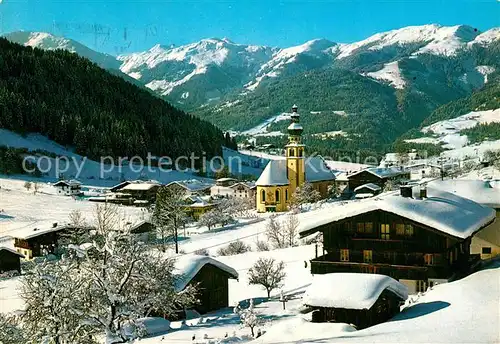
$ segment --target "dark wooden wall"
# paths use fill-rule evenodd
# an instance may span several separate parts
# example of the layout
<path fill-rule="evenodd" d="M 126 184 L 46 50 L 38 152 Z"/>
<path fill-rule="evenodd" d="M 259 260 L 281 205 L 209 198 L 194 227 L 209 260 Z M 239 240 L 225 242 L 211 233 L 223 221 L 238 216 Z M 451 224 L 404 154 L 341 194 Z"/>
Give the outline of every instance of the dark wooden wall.
<path fill-rule="evenodd" d="M 198 284 L 199 295 L 198 295 L 200 302 L 195 308 L 198 312 L 202 314 L 223 308 L 228 307 L 228 282 L 229 274 L 222 270 L 210 264 L 206 264 L 191 281 L 190 283 Z"/>
<path fill-rule="evenodd" d="M 16 270 L 16 271 L 20 272 L 20 256 L 17 255 L 9 251 L 5 250 L 0 250 L 0 273 L 2 273 L 8 271 L 12 271 Z"/>

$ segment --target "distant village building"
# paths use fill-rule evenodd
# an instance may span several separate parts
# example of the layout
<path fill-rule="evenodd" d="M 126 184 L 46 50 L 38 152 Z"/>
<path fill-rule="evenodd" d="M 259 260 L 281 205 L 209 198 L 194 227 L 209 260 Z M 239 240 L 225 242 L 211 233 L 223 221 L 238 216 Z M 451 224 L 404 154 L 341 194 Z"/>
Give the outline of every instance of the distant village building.
<path fill-rule="evenodd" d="M 401 187 L 401 193 L 395 192 L 364 200 L 347 202 L 335 209 L 331 208 L 318 212 L 316 220 L 303 226 L 300 231 L 301 238 L 317 232 L 323 233 L 323 255 L 311 260 L 311 273 L 320 274 L 342 272 L 375 273 L 387 275 L 407 285 L 411 292 L 424 291 L 432 284 L 446 281 L 452 277 L 466 274 L 472 264 L 470 253 L 471 242 L 476 234 L 491 224 L 495 219 L 495 211 L 467 199 L 432 188 L 413 190 L 409 187 Z"/>
<path fill-rule="evenodd" d="M 0 246 L 0 274 L 6 272 L 10 271 L 14 271 L 21 272 L 20 263 L 20 259 L 25 257 L 24 255 L 11 248 Z"/>
<path fill-rule="evenodd" d="M 160 183 L 156 182 L 139 182 L 141 183 L 135 182 L 137 183 L 131 183 L 121 188 L 119 191 L 124 194 L 130 194 L 133 199 L 134 199 L 133 204 L 138 205 L 146 205 L 152 203 L 154 203 L 156 199 L 156 195 L 161 185 Z"/>
<path fill-rule="evenodd" d="M 216 185 L 212 186 L 210 190 L 210 195 L 213 197 L 233 197 L 253 199 L 255 198 L 255 183 L 251 182 L 241 181 L 231 178 L 221 178 L 216 181 Z"/>
<path fill-rule="evenodd" d="M 312 316 L 312 322 L 333 322 L 351 324 L 355 325 L 358 330 L 384 322 L 390 319 L 400 312 L 400 307 L 408 297 L 408 291 L 407 287 L 389 276 L 375 274 L 353 273 L 332 273 L 321 275 L 315 275 L 311 284 L 306 290 L 303 300 L 304 305 L 313 311 Z"/>
<path fill-rule="evenodd" d="M 137 241 L 147 243 L 151 243 L 156 241 L 156 229 L 153 223 L 147 220 L 143 220 L 130 226 L 130 233 L 136 237 Z"/>
<path fill-rule="evenodd" d="M 348 176 L 349 183 L 349 187 L 353 190 L 360 186 L 371 183 L 378 185 L 383 190 L 387 182 L 391 182 L 397 184 L 408 181 L 410 178 L 410 172 L 401 168 L 397 167 L 384 168 L 378 167 L 372 167 L 353 173 Z"/>
<path fill-rule="evenodd" d="M 382 192 L 382 191 L 381 187 L 375 184 L 371 183 L 369 183 L 359 186 L 353 190 L 356 195 L 356 198 L 361 198 L 372 197 Z"/>
<path fill-rule="evenodd" d="M 61 180 L 52 185 L 56 188 L 59 195 L 72 196 L 82 195 L 83 194 L 81 190 L 81 184 L 79 181 L 75 180 Z"/>
<path fill-rule="evenodd" d="M 436 180 L 427 184 L 431 187 L 457 195 L 471 200 L 486 207 L 494 208 L 496 212 L 496 221 L 491 224 L 476 234 L 472 239 L 470 250 L 470 255 L 480 255 L 481 259 L 489 259 L 500 255 L 500 185 L 494 181 L 471 180 L 451 179 L 445 180 Z"/>
<path fill-rule="evenodd" d="M 197 179 L 192 179 L 190 180 L 174 181 L 166 185 L 166 187 L 177 192 L 183 193 L 187 195 L 210 195 L 210 191 L 213 184 L 201 181 Z"/>
<path fill-rule="evenodd" d="M 175 287 L 178 292 L 182 291 L 189 285 L 197 285 L 199 304 L 193 307 L 198 313 L 203 314 L 223 308 L 229 307 L 229 279 L 238 279 L 238 273 L 231 267 L 217 260 L 207 256 L 195 255 L 185 255 L 176 258 L 175 267 L 175 273 L 181 277 Z"/>
<path fill-rule="evenodd" d="M 14 239 L 14 246 L 16 251 L 24 256 L 28 260 L 37 257 L 44 256 L 48 254 L 54 254 L 59 246 L 59 240 L 62 234 L 70 231 L 75 228 L 67 225 L 59 226 L 56 222 L 50 226 L 30 228 L 30 227 L 14 230 L 10 234 Z"/>
<path fill-rule="evenodd" d="M 413 164 L 405 166 L 405 170 L 410 171 L 410 180 L 420 180 L 426 178 L 432 178 L 441 177 L 444 167 L 437 165 L 423 162 L 421 163 Z"/>
<path fill-rule="evenodd" d="M 186 211 L 187 215 L 192 217 L 196 222 L 206 213 L 215 208 L 216 204 L 212 202 L 210 196 L 203 196 L 205 197 L 197 196 L 189 196 L 186 200 L 188 204 L 186 206 Z"/>
<path fill-rule="evenodd" d="M 301 136 L 303 131 L 303 127 L 299 122 L 300 117 L 297 111 L 297 106 L 292 106 L 291 123 L 288 128 L 289 138 L 288 144 L 285 147 L 286 154 L 286 159 L 278 160 L 271 160 L 267 165 L 262 173 L 256 183 L 257 189 L 257 208 L 258 212 L 277 212 L 286 211 L 290 200 L 296 188 L 301 186 L 305 183 L 311 183 L 316 190 L 319 191 L 322 197 L 327 197 L 330 186 L 335 185 L 335 176 L 321 157 L 312 157 L 306 158 L 305 151 L 305 146 L 302 142 Z"/>

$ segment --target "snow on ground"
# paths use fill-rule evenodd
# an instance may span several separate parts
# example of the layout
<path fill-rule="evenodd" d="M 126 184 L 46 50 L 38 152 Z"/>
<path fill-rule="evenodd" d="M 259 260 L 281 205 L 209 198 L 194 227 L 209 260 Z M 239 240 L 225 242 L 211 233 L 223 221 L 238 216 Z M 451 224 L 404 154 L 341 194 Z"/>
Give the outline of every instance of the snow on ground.
<path fill-rule="evenodd" d="M 488 81 L 488 75 L 493 73 L 495 72 L 495 68 L 491 66 L 486 66 L 482 65 L 484 66 L 478 66 L 477 65 L 476 70 L 484 76 L 484 83 L 486 84 Z"/>
<path fill-rule="evenodd" d="M 491 43 L 496 40 L 500 40 L 500 27 L 496 27 L 484 32 L 479 35 L 472 41 L 467 44 L 469 45 L 478 44 L 483 45 L 487 45 Z"/>
<path fill-rule="evenodd" d="M 85 200 L 77 200 L 67 196 L 57 195 L 55 188 L 46 183 L 42 183 L 40 191 L 36 194 L 31 191 L 27 191 L 24 187 L 24 181 L 20 180 L 8 179 L 0 178 L 0 237 L 10 236 L 17 231 L 38 228 L 51 228 L 53 223 L 63 224 L 69 222 L 69 214 L 74 210 L 79 210 L 87 220 L 92 221 L 96 204 Z M 144 208 L 119 206 L 120 213 L 125 222 L 137 222 L 142 219 L 147 215 Z"/>
<path fill-rule="evenodd" d="M 272 117 L 264 121 L 258 125 L 252 128 L 242 132 L 239 132 L 240 135 L 244 135 L 253 136 L 259 134 L 263 134 L 267 133 L 267 129 L 271 124 L 290 119 L 290 114 L 288 113 L 282 113 L 282 114 L 275 116 Z"/>
<path fill-rule="evenodd" d="M 302 320 L 298 317 L 281 322 L 254 342 L 259 344 L 298 343 L 448 343 L 498 343 L 500 339 L 498 328 L 500 317 L 498 310 L 498 301 L 500 297 L 500 268 L 496 266 L 476 273 L 461 280 L 436 286 L 419 298 L 415 304 L 405 309 L 390 321 L 359 331 L 355 331 L 346 324 L 315 324 Z M 286 328 L 292 332 L 285 332 Z"/>
<path fill-rule="evenodd" d="M 409 143 L 422 144 L 440 144 L 441 141 L 439 139 L 430 137 L 420 137 L 422 138 L 410 139 L 405 140 L 405 142 Z"/>
<path fill-rule="evenodd" d="M 403 79 L 399 68 L 398 61 L 395 61 L 384 65 L 384 67 L 380 70 L 375 72 L 367 73 L 366 75 L 378 80 L 389 81 L 390 85 L 397 89 L 403 89 L 407 82 Z"/>

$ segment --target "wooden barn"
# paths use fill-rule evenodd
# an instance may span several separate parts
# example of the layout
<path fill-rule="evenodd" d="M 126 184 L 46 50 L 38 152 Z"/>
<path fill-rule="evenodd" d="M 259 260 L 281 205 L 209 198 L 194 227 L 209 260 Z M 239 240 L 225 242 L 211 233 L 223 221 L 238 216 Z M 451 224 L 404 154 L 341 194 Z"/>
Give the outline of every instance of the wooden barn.
<path fill-rule="evenodd" d="M 175 265 L 176 271 L 181 277 L 176 286 L 177 291 L 181 291 L 189 285 L 197 284 L 199 292 L 198 297 L 200 303 L 193 308 L 201 314 L 203 314 L 223 308 L 229 307 L 228 292 L 228 279 L 238 279 L 238 273 L 232 268 L 224 264 L 219 261 L 207 256 L 195 255 L 186 255 L 178 258 Z"/>
<path fill-rule="evenodd" d="M 343 272 L 374 273 L 387 275 L 403 282 L 410 288 L 411 292 L 425 291 L 429 284 L 445 282 L 452 277 L 467 273 L 472 264 L 469 252 L 473 236 L 495 220 L 495 211 L 467 199 L 431 188 L 418 190 L 402 188 L 402 194 L 394 192 L 367 199 L 339 204 L 338 209 L 328 208 L 322 213 L 317 213 L 315 221 L 308 224 L 301 229 L 300 235 L 304 237 L 317 232 L 323 232 L 323 254 L 311 261 L 311 273 L 316 274 Z"/>
<path fill-rule="evenodd" d="M 303 301 L 307 311 L 312 311 L 312 322 L 333 322 L 353 324 L 359 329 L 369 327 L 387 321 L 400 312 L 400 306 L 408 297 L 408 288 L 391 277 L 377 274 L 349 273 L 334 273 L 322 275 L 315 275 L 311 284 L 306 291 Z"/>
<path fill-rule="evenodd" d="M 21 270 L 20 265 L 20 259 L 25 256 L 13 249 L 6 247 L 1 246 L 0 249 L 0 274 L 9 271 L 17 271 L 20 273 Z"/>
<path fill-rule="evenodd" d="M 374 168 L 369 168 L 356 172 L 352 174 L 348 175 L 349 187 L 353 190 L 357 188 L 366 184 L 374 184 L 378 186 L 383 189 L 386 183 L 389 181 L 396 184 L 410 180 L 410 172 L 401 168 L 397 167 L 382 168 L 378 167 L 372 167 Z"/>

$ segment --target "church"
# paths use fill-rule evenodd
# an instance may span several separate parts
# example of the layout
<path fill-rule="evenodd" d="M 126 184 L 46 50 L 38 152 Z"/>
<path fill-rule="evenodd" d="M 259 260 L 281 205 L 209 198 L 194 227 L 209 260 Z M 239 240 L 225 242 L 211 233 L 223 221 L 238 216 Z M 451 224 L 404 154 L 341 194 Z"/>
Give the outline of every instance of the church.
<path fill-rule="evenodd" d="M 290 200 L 296 188 L 306 183 L 312 184 L 315 189 L 320 192 L 322 197 L 326 197 L 329 191 L 329 187 L 335 184 L 335 176 L 322 158 L 318 156 L 306 157 L 305 150 L 305 146 L 302 142 L 302 136 L 303 128 L 301 124 L 297 106 L 292 106 L 291 123 L 288 128 L 289 139 L 285 149 L 286 154 L 284 159 L 271 160 L 267 165 L 262 173 L 256 183 L 257 191 L 257 202 L 256 206 L 258 212 L 279 212 L 286 211 Z"/>

